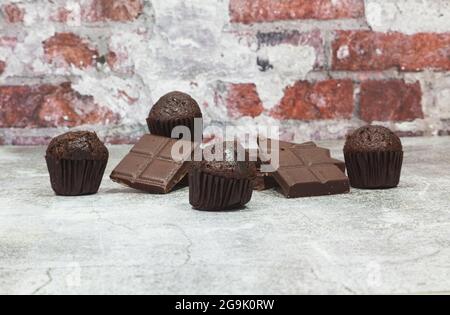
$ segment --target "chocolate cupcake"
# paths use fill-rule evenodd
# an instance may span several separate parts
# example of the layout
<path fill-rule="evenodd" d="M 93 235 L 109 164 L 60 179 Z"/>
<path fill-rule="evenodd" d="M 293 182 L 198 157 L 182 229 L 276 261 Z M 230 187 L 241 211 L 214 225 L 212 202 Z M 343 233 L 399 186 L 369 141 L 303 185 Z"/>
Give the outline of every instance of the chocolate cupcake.
<path fill-rule="evenodd" d="M 401 171 L 403 160 L 403 150 L 400 138 L 387 128 L 379 126 L 365 126 L 355 131 L 348 136 L 344 149 L 345 159 L 351 186 L 355 188 L 366 189 L 384 189 L 397 187 L 400 181 Z"/>
<path fill-rule="evenodd" d="M 57 195 L 70 196 L 88 195 L 97 193 L 101 183 L 107 163 L 109 155 L 107 148 L 99 139 L 95 133 L 82 131 L 71 132 L 58 136 L 51 141 L 46 153 L 46 159 L 52 187 Z"/>
<path fill-rule="evenodd" d="M 195 118 L 202 118 L 202 112 L 197 102 L 190 95 L 176 91 L 167 94 L 160 98 L 157 103 L 153 106 L 147 119 L 147 123 L 151 134 L 172 138 L 172 130 L 178 126 L 185 126 L 189 128 L 192 136 L 192 141 L 194 141 L 194 122 Z"/>
<path fill-rule="evenodd" d="M 243 161 L 238 161 L 237 156 L 237 146 L 230 148 L 226 146 L 223 153 L 224 158 L 223 161 L 205 161 L 193 163 L 189 175 L 189 184 L 190 202 L 194 209 L 208 211 L 219 211 L 239 209 L 244 207 L 251 199 L 253 191 L 253 181 L 256 175 L 256 167 L 253 162 Z"/>

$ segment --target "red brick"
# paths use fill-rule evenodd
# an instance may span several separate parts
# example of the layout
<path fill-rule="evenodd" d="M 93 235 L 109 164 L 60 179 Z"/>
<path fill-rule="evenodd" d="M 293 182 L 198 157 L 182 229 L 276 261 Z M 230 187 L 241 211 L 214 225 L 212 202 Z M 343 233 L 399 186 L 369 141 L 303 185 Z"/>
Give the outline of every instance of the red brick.
<path fill-rule="evenodd" d="M 84 9 L 82 13 L 84 20 L 91 22 L 99 22 L 110 21 L 123 22 L 132 21 L 136 19 L 143 13 L 144 5 L 143 0 L 93 0 L 92 5 Z"/>
<path fill-rule="evenodd" d="M 361 98 L 360 111 L 361 119 L 368 122 L 377 121 L 411 121 L 425 117 L 424 116 L 421 105 L 422 94 L 421 87 L 419 82 L 409 84 L 402 80 L 389 80 L 385 81 L 366 81 L 361 84 Z"/>
<path fill-rule="evenodd" d="M 5 62 L 0 60 L 0 75 L 2 75 L 6 67 L 6 63 Z"/>
<path fill-rule="evenodd" d="M 312 121 L 310 120 L 329 119 L 351 119 L 354 108 L 354 86 L 352 80 L 329 80 L 313 83 L 305 81 L 299 81 L 292 86 L 286 87 L 284 96 L 280 103 L 271 113 L 272 116 L 279 119 L 290 119 Z"/>
<path fill-rule="evenodd" d="M 328 20 L 334 19 L 357 18 L 364 16 L 364 0 L 342 0 L 338 1 L 330 0 L 311 0 L 305 1 L 301 0 L 230 0 L 230 14 L 232 22 L 248 24 L 263 22 L 271 22 L 285 20 L 307 19 Z"/>
<path fill-rule="evenodd" d="M 412 35 L 407 35 L 399 33 L 378 33 L 367 31 L 341 31 L 337 33 L 336 38 L 332 45 L 333 49 L 333 64 L 332 69 L 337 70 L 360 71 L 370 71 L 387 70 L 395 67 L 401 71 L 420 71 L 426 69 L 442 70 L 445 71 L 450 70 L 450 33 L 436 34 L 438 33 L 423 33 Z"/>
<path fill-rule="evenodd" d="M 0 87 L 0 128 L 33 126 L 32 122 L 34 111 L 39 101 L 42 102 L 42 98 L 38 96 L 38 93 L 32 93 L 31 88 L 24 86 L 8 86 L 4 87 Z"/>
<path fill-rule="evenodd" d="M 85 96 L 80 94 L 72 89 L 70 83 L 66 83 L 59 85 L 17 86 L 0 86 L 0 128 L 8 128 L 13 127 L 17 128 L 36 127 L 72 127 L 85 124 L 101 124 L 114 123 L 118 121 L 118 117 L 108 109 L 97 104 L 91 96 Z"/>
<path fill-rule="evenodd" d="M 89 44 L 79 36 L 72 33 L 56 33 L 55 35 L 47 40 L 43 44 L 46 57 L 50 62 L 58 64 L 63 60 L 64 64 L 73 65 L 79 68 L 86 68 L 94 64 L 98 56 L 98 52 L 94 49 L 90 48 Z"/>
<path fill-rule="evenodd" d="M 234 118 L 246 117 L 247 116 L 252 117 L 256 117 L 262 114 L 264 110 L 263 105 L 259 97 L 255 84 L 226 84 L 226 90 L 223 94 L 216 92 L 215 101 L 217 106 L 225 106 L 227 109 L 229 117 Z"/>
<path fill-rule="evenodd" d="M 2 10 L 4 14 L 5 18 L 8 23 L 19 23 L 23 22 L 25 13 L 26 12 L 22 9 L 16 4 L 10 3 L 12 4 L 7 4 L 2 6 Z"/>

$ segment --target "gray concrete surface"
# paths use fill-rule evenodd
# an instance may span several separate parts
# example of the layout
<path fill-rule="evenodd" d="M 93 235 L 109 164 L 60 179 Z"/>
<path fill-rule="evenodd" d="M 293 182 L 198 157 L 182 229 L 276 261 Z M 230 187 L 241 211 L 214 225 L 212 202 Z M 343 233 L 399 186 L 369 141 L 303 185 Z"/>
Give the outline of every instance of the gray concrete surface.
<path fill-rule="evenodd" d="M 165 196 L 150 195 L 122 187 L 105 178 L 99 194 L 94 196 L 66 198 L 55 196 L 51 190 L 43 157 L 45 148 L 0 147 L 0 294 L 7 294 L 218 294 L 391 293 L 450 293 L 450 138 L 404 138 L 406 157 L 401 186 L 395 190 L 373 191 L 354 190 L 348 195 L 290 200 L 285 199 L 275 191 L 256 193 L 248 208 L 239 212 L 209 213 L 194 211 L 189 206 L 187 188 Z M 110 171 L 128 150 L 126 146 L 111 147 Z M 342 142 L 321 143 L 332 147 L 337 157 L 341 157 Z"/>

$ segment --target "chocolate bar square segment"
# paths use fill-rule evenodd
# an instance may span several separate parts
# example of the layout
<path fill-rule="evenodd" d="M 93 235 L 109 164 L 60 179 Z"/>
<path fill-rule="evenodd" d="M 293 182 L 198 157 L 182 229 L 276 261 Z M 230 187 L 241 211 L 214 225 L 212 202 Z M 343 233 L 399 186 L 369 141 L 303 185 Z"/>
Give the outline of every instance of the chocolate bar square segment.
<path fill-rule="evenodd" d="M 149 135 L 144 135 L 132 149 L 131 151 L 135 153 L 141 154 L 149 156 L 154 156 L 158 154 L 161 150 L 163 148 L 168 145 L 170 145 L 170 143 L 166 141 L 166 139 L 162 137 L 153 137 Z"/>
<path fill-rule="evenodd" d="M 334 165 L 330 164 L 322 164 L 320 165 L 315 165 L 310 168 L 311 171 L 318 180 L 322 183 L 326 183 L 332 181 L 344 181 L 348 182 L 348 178 Z M 347 191 L 350 187 L 346 187 Z"/>
<path fill-rule="evenodd" d="M 313 182 L 317 180 L 313 173 L 312 173 L 308 167 L 301 166 L 293 168 L 283 168 L 278 171 L 275 177 L 282 188 L 286 186 L 289 188 L 299 184 L 303 184 Z"/>
<path fill-rule="evenodd" d="M 129 154 L 121 161 L 114 171 L 115 174 L 132 178 L 136 178 L 146 169 L 149 164 L 149 160 L 146 156 L 135 154 Z"/>
<path fill-rule="evenodd" d="M 142 174 L 141 177 L 146 180 L 164 183 L 168 181 L 178 172 L 179 168 L 179 164 L 164 160 L 154 159 L 147 168 Z"/>
<path fill-rule="evenodd" d="M 189 141 L 179 140 L 178 141 L 179 145 L 174 149 L 173 147 L 173 143 L 171 142 L 168 143 L 164 146 L 159 155 L 162 158 L 169 160 L 183 161 L 189 158 L 192 154 L 192 150 L 188 150 L 184 153 L 183 148 L 188 147 L 192 147 L 194 144 Z M 172 156 L 172 151 L 174 151 L 174 153 L 178 156 Z"/>
<path fill-rule="evenodd" d="M 298 166 L 302 166 L 306 165 L 303 161 L 302 159 L 298 158 L 294 151 L 293 151 L 289 149 L 281 149 L 280 152 L 279 163 L 279 168 L 286 167 Z"/>
<path fill-rule="evenodd" d="M 114 170 L 110 176 L 112 180 L 119 183 L 136 189 L 158 194 L 165 194 L 170 192 L 179 184 L 186 184 L 185 178 L 189 170 L 189 164 L 190 158 L 196 147 L 196 144 L 184 142 L 184 149 L 189 147 L 188 152 L 183 152 L 180 160 L 172 158 L 172 149 L 175 144 L 179 147 L 179 140 L 162 137 L 154 135 L 145 135 L 140 140 L 131 150 L 129 154 L 124 158 Z"/>
<path fill-rule="evenodd" d="M 330 156 L 330 154 L 328 150 L 321 148 L 314 147 L 312 148 L 303 148 L 295 147 L 289 150 L 297 156 L 299 160 L 303 162 L 306 165 L 312 165 L 321 164 L 332 163 Z"/>
<path fill-rule="evenodd" d="M 346 172 L 346 166 L 345 162 L 342 161 L 337 159 L 331 158 L 332 161 L 334 165 L 335 165 L 339 168 L 341 172 L 345 174 Z"/>

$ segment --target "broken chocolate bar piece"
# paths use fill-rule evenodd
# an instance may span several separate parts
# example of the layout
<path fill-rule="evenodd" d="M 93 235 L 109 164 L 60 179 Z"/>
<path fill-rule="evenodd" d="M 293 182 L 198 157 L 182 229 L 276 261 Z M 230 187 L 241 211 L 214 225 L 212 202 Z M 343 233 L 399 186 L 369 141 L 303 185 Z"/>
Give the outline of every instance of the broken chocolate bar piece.
<path fill-rule="evenodd" d="M 274 178 L 280 186 L 283 193 L 286 197 L 291 198 L 319 196 L 348 193 L 350 190 L 349 181 L 347 177 L 335 163 L 334 159 L 330 158 L 328 150 L 312 146 L 303 146 L 305 147 L 283 148 L 280 149 L 280 166 L 278 170 L 272 174 Z"/>
<path fill-rule="evenodd" d="M 172 157 L 172 147 L 178 141 L 184 141 L 153 135 L 144 135 L 131 151 L 119 164 L 114 170 L 110 177 L 114 181 L 139 190 L 157 194 L 165 194 L 170 192 L 179 184 L 187 185 L 187 181 L 183 181 L 188 173 L 189 169 L 189 162 L 187 162 L 195 149 L 195 143 L 186 143 L 187 147 L 190 145 L 191 150 L 188 152 L 182 152 L 179 162 Z"/>
<path fill-rule="evenodd" d="M 333 164 L 337 166 L 341 172 L 345 175 L 346 167 L 344 162 L 331 157 L 330 150 L 323 148 L 318 147 L 314 142 L 308 142 L 300 144 L 279 141 L 279 148 L 280 152 L 288 150 L 297 149 L 305 149 L 309 148 L 324 158 L 325 158 L 327 163 Z M 280 186 L 274 178 L 274 173 L 265 173 L 258 170 L 254 185 L 255 190 L 262 191 L 273 188 Z M 264 162 L 260 159 L 266 155 L 270 155 L 272 147 L 272 142 L 275 141 L 271 139 L 267 139 L 267 148 L 263 148 L 259 153 L 259 157 L 258 165 L 260 169 L 261 163 L 268 163 L 269 158 L 266 156 L 263 160 L 267 162 Z M 284 157 L 289 155 L 280 153 L 280 164 L 283 165 L 283 161 Z"/>

